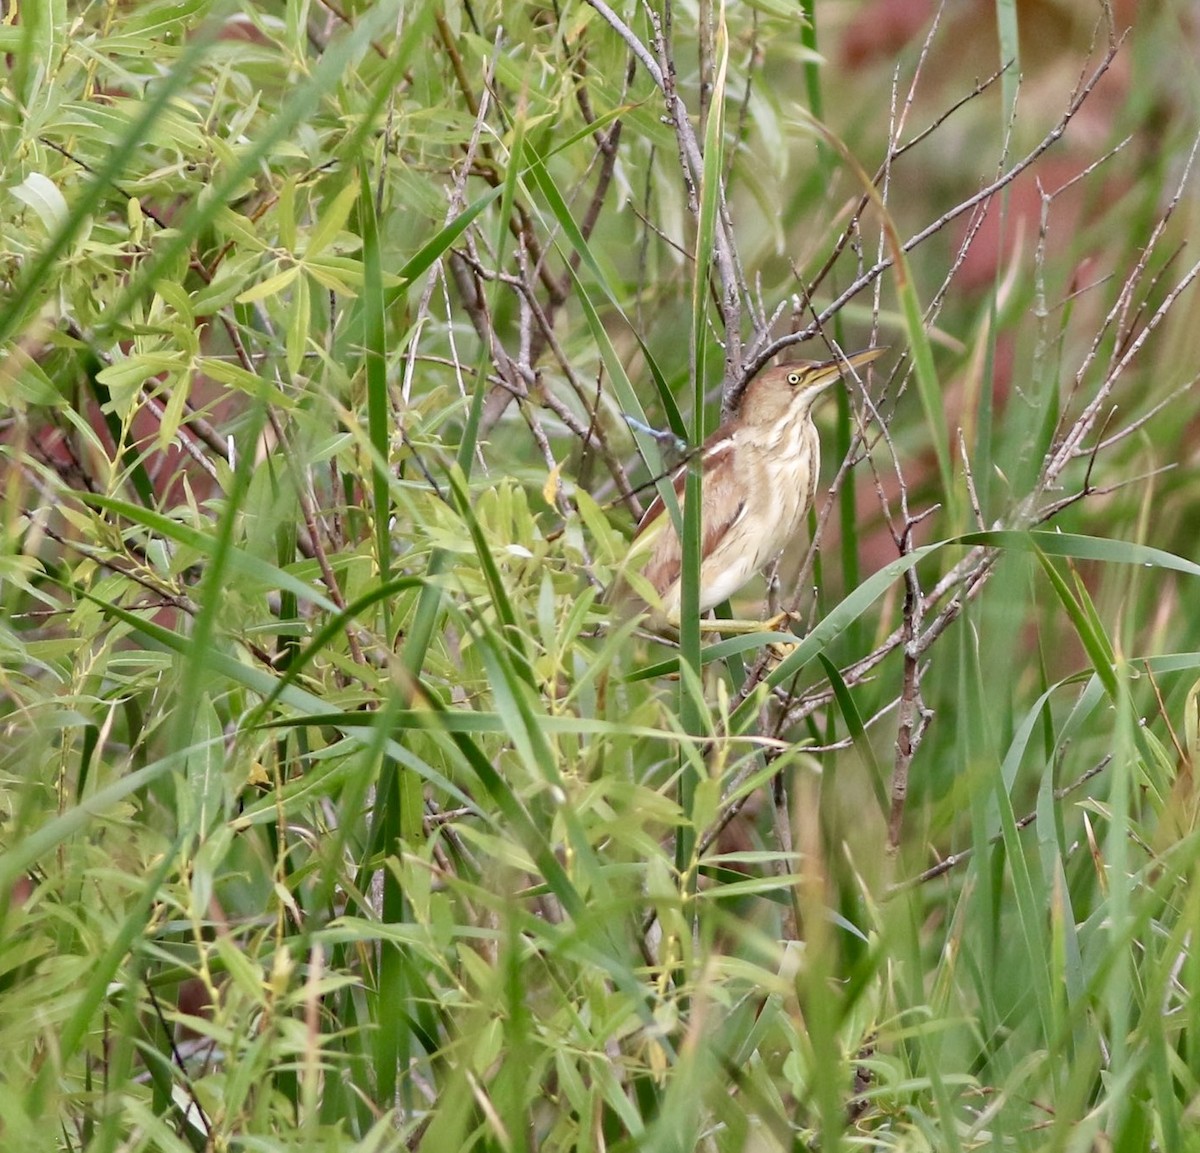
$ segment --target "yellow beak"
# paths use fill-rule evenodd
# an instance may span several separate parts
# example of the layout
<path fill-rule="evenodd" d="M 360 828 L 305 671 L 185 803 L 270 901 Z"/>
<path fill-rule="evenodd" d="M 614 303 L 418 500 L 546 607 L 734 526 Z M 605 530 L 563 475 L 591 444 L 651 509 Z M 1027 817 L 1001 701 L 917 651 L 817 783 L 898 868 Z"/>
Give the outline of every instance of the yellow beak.
<path fill-rule="evenodd" d="M 841 357 L 837 357 L 813 364 L 810 370 L 815 381 L 825 378 L 826 371 L 830 373 L 829 379 L 836 379 L 850 370 L 868 364 L 884 354 L 887 350 L 886 345 L 870 348 Z"/>

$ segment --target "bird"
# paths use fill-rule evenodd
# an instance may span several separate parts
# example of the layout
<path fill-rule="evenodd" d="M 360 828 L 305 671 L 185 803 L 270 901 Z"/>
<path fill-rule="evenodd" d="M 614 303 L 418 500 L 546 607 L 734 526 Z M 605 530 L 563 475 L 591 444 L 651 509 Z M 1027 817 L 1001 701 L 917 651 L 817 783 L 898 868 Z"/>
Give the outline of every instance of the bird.
<path fill-rule="evenodd" d="M 735 594 L 797 535 L 817 491 L 821 447 L 811 412 L 825 391 L 848 372 L 876 360 L 886 349 L 873 347 L 829 360 L 794 362 L 769 368 L 748 382 L 733 417 L 722 424 L 701 446 L 701 555 L 699 609 L 702 614 Z M 681 612 L 682 547 L 672 516 L 659 495 L 646 510 L 636 529 L 629 554 L 633 562 L 649 554 L 639 573 L 658 602 L 647 599 L 652 624 L 678 626 Z M 673 486 L 682 514 L 687 464 L 673 476 Z M 730 632 L 728 621 L 715 626 Z"/>

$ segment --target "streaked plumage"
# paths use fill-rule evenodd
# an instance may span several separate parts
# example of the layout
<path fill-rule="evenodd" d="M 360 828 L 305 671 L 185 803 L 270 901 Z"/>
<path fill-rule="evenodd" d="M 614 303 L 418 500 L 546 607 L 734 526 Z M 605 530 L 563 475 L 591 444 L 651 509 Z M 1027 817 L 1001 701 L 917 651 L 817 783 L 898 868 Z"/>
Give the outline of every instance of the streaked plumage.
<path fill-rule="evenodd" d="M 846 367 L 866 364 L 883 350 L 871 349 L 841 360 L 784 365 L 766 370 L 748 384 L 735 417 L 718 428 L 701 448 L 702 494 L 700 612 L 708 610 L 734 594 L 758 571 L 778 555 L 800 529 L 814 498 L 819 476 L 820 444 L 810 413 L 824 391 L 839 379 Z M 679 537 L 661 499 L 656 497 L 637 526 L 632 553 L 652 550 L 642 572 L 662 601 L 661 617 L 676 624 L 680 614 L 682 552 Z M 672 478 L 682 510 L 686 466 Z"/>

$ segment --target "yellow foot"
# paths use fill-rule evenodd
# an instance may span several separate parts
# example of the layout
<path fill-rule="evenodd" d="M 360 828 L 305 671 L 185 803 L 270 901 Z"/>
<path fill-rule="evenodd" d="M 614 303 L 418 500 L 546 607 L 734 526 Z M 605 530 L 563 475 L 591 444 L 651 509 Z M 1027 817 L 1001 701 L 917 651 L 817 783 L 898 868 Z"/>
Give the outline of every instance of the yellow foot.
<path fill-rule="evenodd" d="M 784 642 L 771 642 L 765 647 L 771 667 L 784 662 L 797 648 L 799 644 Z"/>

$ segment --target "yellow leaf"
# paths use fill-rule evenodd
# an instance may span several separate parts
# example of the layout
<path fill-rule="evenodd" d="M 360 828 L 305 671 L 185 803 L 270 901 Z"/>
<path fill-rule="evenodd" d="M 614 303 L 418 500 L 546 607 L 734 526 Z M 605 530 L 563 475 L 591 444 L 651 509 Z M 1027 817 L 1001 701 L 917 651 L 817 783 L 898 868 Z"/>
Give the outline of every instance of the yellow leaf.
<path fill-rule="evenodd" d="M 550 472 L 543 488 L 543 497 L 548 504 L 555 505 L 560 481 L 560 466 L 556 463 Z"/>
<path fill-rule="evenodd" d="M 267 786 L 271 784 L 271 779 L 265 767 L 259 761 L 254 761 L 247 775 L 246 784 L 252 786 Z"/>

